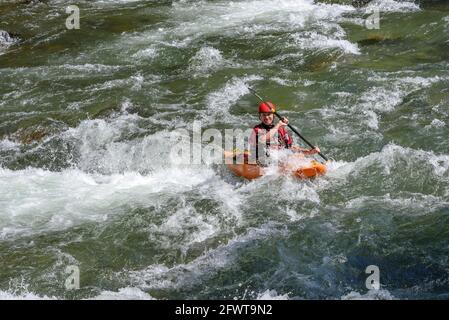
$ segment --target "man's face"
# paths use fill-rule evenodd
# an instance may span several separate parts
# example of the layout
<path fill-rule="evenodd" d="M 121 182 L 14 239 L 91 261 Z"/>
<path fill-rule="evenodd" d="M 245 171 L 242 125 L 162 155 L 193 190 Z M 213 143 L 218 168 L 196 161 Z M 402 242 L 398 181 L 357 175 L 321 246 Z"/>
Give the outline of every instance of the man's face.
<path fill-rule="evenodd" d="M 259 116 L 261 121 L 266 125 L 271 125 L 273 122 L 274 118 L 274 114 L 272 113 L 260 113 L 260 115 Z"/>

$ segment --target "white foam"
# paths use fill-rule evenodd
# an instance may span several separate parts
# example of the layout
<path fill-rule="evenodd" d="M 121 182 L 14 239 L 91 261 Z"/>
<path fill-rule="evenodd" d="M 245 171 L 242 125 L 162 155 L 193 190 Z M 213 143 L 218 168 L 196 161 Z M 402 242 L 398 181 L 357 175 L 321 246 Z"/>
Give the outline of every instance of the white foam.
<path fill-rule="evenodd" d="M 44 295 L 43 296 L 30 292 L 27 291 L 18 293 L 19 292 L 13 292 L 0 290 L 0 300 L 57 300 L 58 298 L 51 296 L 51 297 Z"/>
<path fill-rule="evenodd" d="M 84 74 L 87 73 L 102 73 L 119 71 L 122 68 L 119 66 L 109 65 L 97 64 L 93 64 L 88 63 L 81 65 L 77 65 L 65 64 L 58 66 L 50 66 L 50 68 L 55 67 L 59 69 L 63 69 L 80 72 Z"/>
<path fill-rule="evenodd" d="M 430 151 L 417 150 L 400 146 L 392 143 L 384 146 L 381 151 L 371 153 L 366 156 L 358 158 L 355 162 L 332 162 L 328 165 L 328 169 L 335 164 L 338 168 L 338 170 L 328 170 L 326 176 L 328 176 L 339 180 L 344 179 L 351 174 L 355 174 L 366 169 L 368 167 L 375 165 L 380 166 L 386 175 L 390 175 L 393 168 L 402 159 L 406 159 L 407 163 L 415 163 L 422 167 L 427 163 L 436 176 L 444 177 L 449 171 L 449 155 L 436 155 Z"/>
<path fill-rule="evenodd" d="M 180 206 L 173 210 L 175 212 L 166 212 L 164 220 L 159 225 L 153 224 L 146 228 L 150 239 L 162 247 L 171 250 L 177 248 L 184 254 L 196 244 L 200 244 L 220 234 L 241 224 L 241 211 L 242 197 L 238 190 L 234 190 L 232 186 L 219 179 L 209 179 L 208 183 L 197 187 L 196 189 L 201 199 L 210 199 L 217 203 L 216 206 L 220 213 L 219 217 L 209 211 L 205 212 L 197 209 L 189 202 L 183 194 L 179 194 L 178 199 Z M 175 242 L 171 239 L 177 239 Z"/>
<path fill-rule="evenodd" d="M 341 49 L 344 53 L 348 53 L 357 55 L 360 54 L 360 51 L 357 44 L 351 43 L 350 41 L 342 39 L 335 39 L 323 34 L 319 34 L 315 32 L 304 32 L 294 36 L 294 38 L 299 47 L 303 49 L 322 49 L 337 48 Z"/>
<path fill-rule="evenodd" d="M 248 1 L 226 2 L 222 1 L 210 3 L 211 2 L 201 2 L 193 4 L 174 3 L 173 18 L 179 21 L 183 21 L 176 29 L 176 34 L 181 35 L 184 37 L 191 36 L 197 37 L 206 34 L 220 33 L 221 34 L 235 33 L 237 31 L 249 31 L 253 33 L 254 29 L 248 29 L 249 26 L 267 22 L 285 21 L 291 14 L 296 13 L 307 16 L 315 14 L 313 11 L 316 7 L 311 0 L 301 0 L 297 1 L 287 0 L 268 1 Z M 261 31 L 266 30 L 266 28 L 258 30 Z"/>
<path fill-rule="evenodd" d="M 267 290 L 263 292 L 258 294 L 256 300 L 289 300 L 289 298 L 288 293 L 281 295 L 276 292 L 276 290 L 271 290 L 267 289 Z"/>
<path fill-rule="evenodd" d="M 323 119 L 333 119 L 333 124 L 328 127 L 329 133 L 324 136 L 325 140 L 330 142 L 334 144 L 338 144 L 344 141 L 346 142 L 357 141 L 360 139 L 360 135 L 354 135 L 354 132 L 352 128 L 345 126 L 339 126 L 335 119 L 341 119 L 346 117 L 347 115 L 343 112 L 334 109 L 328 108 L 321 108 L 318 112 L 322 115 Z M 374 120 L 378 120 L 376 115 Z"/>
<path fill-rule="evenodd" d="M 118 81 L 88 86 L 87 88 L 70 88 L 63 91 L 50 91 L 42 93 L 36 96 L 35 94 L 39 89 L 42 79 L 52 79 L 52 81 L 64 80 L 83 79 L 90 74 L 100 78 L 108 76 L 108 79 L 124 67 L 121 66 L 96 64 L 65 64 L 23 68 L 8 68 L 0 70 L 0 77 L 5 76 L 12 79 L 20 79 L 11 81 L 11 91 L 5 95 L 4 98 L 0 104 L 5 103 L 5 105 L 19 103 L 23 106 L 34 104 L 34 106 L 31 110 L 35 110 L 37 105 L 44 107 L 52 107 L 48 101 L 56 99 L 64 106 L 64 104 L 69 108 L 76 110 L 92 103 L 96 97 L 96 91 L 110 89 L 123 86 L 131 86 L 135 83 L 135 78 L 121 79 Z M 68 101 L 65 99 L 73 93 L 78 94 L 82 93 L 85 98 L 78 101 Z M 25 116 L 32 116 L 32 111 L 25 113 Z M 90 90 L 92 94 L 85 95 Z M 18 116 L 18 112 L 13 115 Z"/>
<path fill-rule="evenodd" d="M 425 155 L 428 159 L 429 163 L 433 166 L 435 174 L 439 176 L 442 176 L 449 172 L 449 156 L 445 155 L 441 155 L 437 156 L 430 152 L 425 154 Z"/>
<path fill-rule="evenodd" d="M 20 148 L 20 144 L 16 142 L 12 141 L 7 138 L 0 140 L 0 150 L 7 151 L 13 150 L 14 151 L 18 151 Z"/>
<path fill-rule="evenodd" d="M 379 87 L 375 87 L 370 89 L 361 96 L 362 106 L 364 108 L 368 108 L 372 110 L 385 112 L 389 112 L 393 110 L 398 104 L 402 102 L 403 97 L 407 94 L 407 92 L 396 87 L 391 88 Z"/>
<path fill-rule="evenodd" d="M 447 16 L 441 19 L 445 22 L 449 22 L 449 16 Z"/>
<path fill-rule="evenodd" d="M 445 201 L 443 198 L 425 194 L 405 192 L 400 192 L 398 195 L 392 196 L 388 193 L 381 196 L 362 196 L 351 200 L 346 203 L 346 208 L 359 209 L 371 204 L 377 204 L 381 203 L 384 204 L 385 208 L 390 208 L 394 209 L 396 213 L 404 212 L 408 215 L 421 215 L 449 206 L 449 202 Z"/>
<path fill-rule="evenodd" d="M 124 4 L 129 3 L 140 2 L 143 0 L 97 0 L 93 2 L 95 3 L 93 4 L 100 5 L 104 5 L 113 6 L 117 4 Z"/>
<path fill-rule="evenodd" d="M 383 75 L 376 74 L 368 79 L 371 81 L 382 83 L 382 85 L 375 85 L 362 94 L 357 105 L 351 108 L 351 111 L 359 116 L 364 115 L 364 121 L 368 127 L 374 130 L 379 130 L 379 114 L 385 113 L 389 113 L 395 110 L 397 106 L 401 104 L 406 96 L 418 90 L 432 86 L 434 84 L 445 80 L 446 78 L 436 76 L 427 78 L 417 77 L 403 76 L 403 73 L 387 73 Z M 388 86 L 385 85 L 387 82 Z"/>
<path fill-rule="evenodd" d="M 292 177 L 291 179 L 284 179 L 282 183 L 282 187 L 280 188 L 279 197 L 288 203 L 291 203 L 291 201 L 307 201 L 317 205 L 320 203 L 320 198 L 315 185 L 311 183 L 302 183 L 298 185 L 297 179 Z M 288 157 L 288 154 L 286 159 L 291 166 L 296 168 L 310 165 L 312 160 L 311 158 L 303 158 L 305 159 Z M 301 216 L 301 213 L 297 213 L 292 216 Z M 271 153 L 270 156 L 271 159 Z"/>
<path fill-rule="evenodd" d="M 145 78 L 140 74 L 136 74 L 124 79 L 119 79 L 109 80 L 100 85 L 93 85 L 87 88 L 87 90 L 92 91 L 97 91 L 110 90 L 115 88 L 119 88 L 128 87 L 132 90 L 133 90 L 137 91 L 141 89 L 143 82 L 144 84 Z"/>
<path fill-rule="evenodd" d="M 320 198 L 315 186 L 310 184 L 303 183 L 298 186 L 297 180 L 294 178 L 285 180 L 282 190 L 280 193 L 281 198 L 292 201 L 297 201 L 306 200 L 311 202 L 317 205 L 320 203 Z"/>
<path fill-rule="evenodd" d="M 372 289 L 363 294 L 355 291 L 352 291 L 346 295 L 342 296 L 341 299 L 344 300 L 393 300 L 395 299 L 388 290 L 382 289 L 378 290 Z"/>
<path fill-rule="evenodd" d="M 147 205 L 154 204 L 158 194 L 162 192 L 168 194 L 186 191 L 208 179 L 215 174 L 211 169 L 208 173 L 201 170 L 195 173 L 195 169 L 187 169 L 171 168 L 166 171 L 160 171 L 146 176 L 135 173 L 129 173 L 108 175 L 88 174 L 78 170 L 67 170 L 60 172 L 52 172 L 39 169 L 30 169 L 15 171 L 0 168 L 0 188 L 3 192 L 0 196 L 0 238 L 9 238 L 38 233 L 62 230 L 87 222 L 101 223 L 107 220 L 113 215 L 126 213 L 121 208 L 127 205 Z"/>
<path fill-rule="evenodd" d="M 223 58 L 222 54 L 219 50 L 212 47 L 202 47 L 189 61 L 189 70 L 193 73 L 194 77 L 201 76 L 201 75 L 210 76 L 211 72 L 215 71 L 226 66 L 237 66 L 237 64 L 231 62 Z"/>
<path fill-rule="evenodd" d="M 419 11 L 420 9 L 419 5 L 411 1 L 406 1 L 384 0 L 374 0 L 369 3 L 365 8 L 370 11 L 374 10 L 378 10 L 382 12 L 410 12 Z"/>
<path fill-rule="evenodd" d="M 210 185 L 202 187 L 202 192 L 212 197 L 216 200 L 220 202 L 221 212 L 228 213 L 231 217 L 235 219 L 234 222 L 238 225 L 241 221 L 241 208 L 244 203 L 244 197 L 241 193 L 240 190 L 235 188 L 235 186 L 228 184 L 221 180 L 214 181 L 210 181 Z"/>
<path fill-rule="evenodd" d="M 210 117 L 210 116 L 214 117 L 226 116 L 230 117 L 229 112 L 230 107 L 235 103 L 240 100 L 241 97 L 250 93 L 249 89 L 248 91 L 249 82 L 259 80 L 262 78 L 254 75 L 241 78 L 235 77 L 226 83 L 226 85 L 217 91 L 210 93 L 206 98 L 206 105 L 208 114 L 204 116 Z"/>
<path fill-rule="evenodd" d="M 291 208 L 287 206 L 285 210 L 285 212 L 288 216 L 290 220 L 291 221 L 293 222 L 305 219 L 307 217 L 306 214 L 297 212 L 296 210 L 292 209 Z"/>
<path fill-rule="evenodd" d="M 94 297 L 87 300 L 156 300 L 152 296 L 138 288 L 132 287 L 126 287 L 118 290 L 118 292 L 112 291 L 103 291 L 99 296 Z"/>
<path fill-rule="evenodd" d="M 176 246 L 185 254 L 187 251 L 193 244 L 202 242 L 216 234 L 220 229 L 220 225 L 219 221 L 216 217 L 212 216 L 203 215 L 197 212 L 192 206 L 187 204 L 182 198 L 182 195 L 179 200 L 183 202 L 183 206 L 174 213 L 168 216 L 168 217 L 160 226 L 153 225 L 148 228 L 147 231 L 151 240 L 160 244 L 162 248 L 173 250 Z M 173 238 L 179 239 L 176 242 L 172 241 Z"/>
<path fill-rule="evenodd" d="M 145 48 L 147 49 L 142 49 L 133 54 L 132 57 L 138 59 L 144 60 L 145 59 L 152 59 L 156 58 L 159 54 L 157 49 L 153 48 Z"/>
<path fill-rule="evenodd" d="M 257 34 L 269 31 L 287 31 L 296 32 L 308 28 L 320 34 L 309 40 L 306 45 L 313 48 L 340 48 L 346 53 L 358 54 L 357 46 L 344 39 L 344 30 L 338 24 L 343 18 L 344 13 L 356 11 L 352 6 L 316 3 L 312 0 L 266 0 L 254 1 L 224 1 L 174 2 L 169 13 L 169 20 L 176 23 L 154 29 L 150 29 L 142 32 L 124 36 L 114 45 L 118 48 L 131 47 L 138 45 L 154 46 L 154 44 L 163 47 L 167 46 L 181 48 L 185 48 L 201 37 L 213 35 L 252 38 Z"/>
<path fill-rule="evenodd" d="M 272 80 L 279 84 L 283 86 L 286 86 L 291 84 L 291 81 L 287 80 L 288 79 L 283 79 L 279 77 L 272 77 L 271 80 Z"/>
<path fill-rule="evenodd" d="M 447 126 L 445 125 L 447 124 L 443 121 L 439 119 L 433 119 L 430 125 L 429 125 L 430 127 L 439 128 Z M 427 128 L 428 126 L 424 127 Z"/>
<path fill-rule="evenodd" d="M 374 111 L 370 110 L 365 110 L 364 109 L 363 114 L 367 116 L 365 121 L 366 121 L 367 126 L 372 129 L 375 130 L 379 129 L 379 117 Z"/>
<path fill-rule="evenodd" d="M 76 163 L 77 167 L 85 171 L 93 171 L 106 174 L 113 173 L 121 173 L 125 171 L 133 171 L 144 172 L 165 167 L 169 164 L 166 160 L 169 153 L 164 142 L 170 137 L 168 131 L 162 131 L 152 135 L 148 135 L 143 138 L 123 141 L 123 136 L 132 133 L 140 133 L 145 132 L 139 127 L 138 122 L 146 120 L 134 114 L 128 114 L 125 109 L 130 107 L 130 101 L 125 99 L 122 104 L 123 114 L 113 119 L 106 119 L 84 120 L 75 128 L 71 128 L 62 134 L 63 139 L 74 144 L 77 150 L 77 155 Z"/>
<path fill-rule="evenodd" d="M 121 273 L 117 275 L 121 277 L 129 277 L 132 282 L 140 288 L 146 289 L 152 289 L 185 288 L 198 283 L 202 283 L 207 279 L 213 277 L 221 270 L 228 267 L 237 258 L 236 251 L 250 241 L 272 237 L 280 233 L 284 234 L 285 230 L 280 230 L 274 229 L 272 224 L 266 224 L 257 229 L 250 228 L 246 234 L 235 237 L 227 243 L 206 252 L 202 255 L 186 264 L 178 264 L 172 267 L 168 267 L 160 264 L 156 265 L 152 265 L 140 271 L 132 271 L 126 274 Z"/>

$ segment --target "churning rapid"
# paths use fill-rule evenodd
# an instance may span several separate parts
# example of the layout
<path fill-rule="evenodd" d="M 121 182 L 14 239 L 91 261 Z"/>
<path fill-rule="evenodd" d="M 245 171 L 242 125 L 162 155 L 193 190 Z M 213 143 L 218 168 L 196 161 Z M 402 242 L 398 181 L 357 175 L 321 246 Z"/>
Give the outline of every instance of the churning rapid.
<path fill-rule="evenodd" d="M 78 1 L 81 29 L 66 29 L 68 0 L 24 1 L 5 0 L 0 5 L 0 299 L 382 299 L 449 298 L 449 4 L 445 1 L 220 0 L 216 1 L 112 0 Z M 306 182 L 274 174 L 249 182 L 232 175 L 223 164 L 180 165 L 168 161 L 171 146 L 170 133 L 178 129 L 192 130 L 193 121 L 200 121 L 203 129 L 246 129 L 258 124 L 257 99 L 248 91 L 248 85 L 270 98 L 308 140 L 319 146 L 324 154 L 334 159 L 325 176 Z M 380 290 L 366 288 L 367 266 L 379 267 Z M 79 290 L 68 290 L 67 280 L 74 265 L 79 269 Z"/>

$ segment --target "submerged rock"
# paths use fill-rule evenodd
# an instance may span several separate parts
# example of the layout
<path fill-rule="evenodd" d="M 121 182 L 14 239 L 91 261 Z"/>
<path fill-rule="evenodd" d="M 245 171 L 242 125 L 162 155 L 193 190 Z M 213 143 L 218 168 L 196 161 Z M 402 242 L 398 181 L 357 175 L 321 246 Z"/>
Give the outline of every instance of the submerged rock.
<path fill-rule="evenodd" d="M 359 40 L 357 42 L 358 45 L 363 46 L 367 46 L 379 44 L 386 45 L 393 45 L 397 44 L 403 40 L 400 38 L 392 38 L 388 36 L 385 36 L 381 34 L 370 34 L 372 35 L 368 35 L 365 39 Z"/>
<path fill-rule="evenodd" d="M 329 67 L 334 63 L 338 60 L 337 59 L 342 55 L 337 51 L 332 51 L 334 52 L 328 52 L 327 54 L 323 54 L 321 53 L 317 55 L 313 55 L 307 59 L 306 64 L 306 70 L 309 71 L 314 72 L 318 72 L 328 68 Z"/>
<path fill-rule="evenodd" d="M 385 41 L 385 37 L 383 35 L 377 34 L 372 34 L 374 35 L 370 35 L 365 39 L 357 41 L 358 44 L 364 46 L 376 44 L 380 42 Z"/>
<path fill-rule="evenodd" d="M 7 138 L 11 139 L 12 141 L 16 141 L 26 145 L 42 141 L 44 137 L 48 135 L 49 133 L 48 129 L 47 129 L 43 127 L 39 126 L 37 127 L 21 128 Z"/>

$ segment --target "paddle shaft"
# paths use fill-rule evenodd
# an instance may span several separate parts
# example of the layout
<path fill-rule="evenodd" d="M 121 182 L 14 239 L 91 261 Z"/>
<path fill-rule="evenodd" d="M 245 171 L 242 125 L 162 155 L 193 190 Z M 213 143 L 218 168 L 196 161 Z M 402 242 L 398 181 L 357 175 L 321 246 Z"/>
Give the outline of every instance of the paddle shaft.
<path fill-rule="evenodd" d="M 294 127 L 289 124 L 287 126 L 296 134 L 309 146 L 312 148 L 315 148 L 315 146 L 313 145 L 298 132 Z M 251 88 L 248 87 L 249 90 L 262 102 L 264 102 L 264 100 L 258 95 L 256 91 Z M 266 104 L 275 115 L 281 120 L 284 118 L 279 113 L 274 110 L 267 104 Z M 320 152 L 318 154 L 326 161 L 328 161 L 327 157 L 325 156 Z"/>

